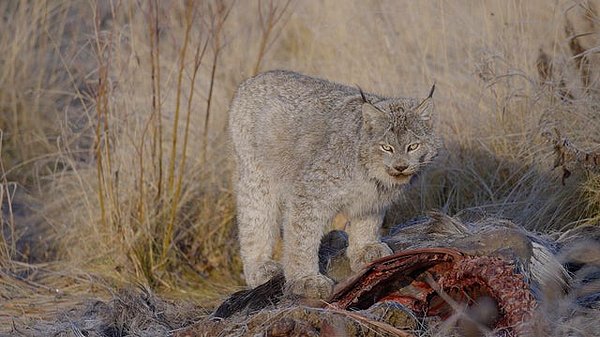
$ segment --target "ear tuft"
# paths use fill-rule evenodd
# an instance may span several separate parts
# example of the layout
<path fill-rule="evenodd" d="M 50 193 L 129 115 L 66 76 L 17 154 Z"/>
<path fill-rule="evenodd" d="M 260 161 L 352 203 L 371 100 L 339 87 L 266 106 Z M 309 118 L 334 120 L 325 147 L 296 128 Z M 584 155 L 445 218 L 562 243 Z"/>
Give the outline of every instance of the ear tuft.
<path fill-rule="evenodd" d="M 357 85 L 356 86 L 360 94 L 361 98 L 364 104 L 365 103 L 369 103 L 369 101 L 367 100 L 365 95 L 361 88 Z"/>
<path fill-rule="evenodd" d="M 434 82 L 431 89 L 430 88 L 430 92 L 428 96 L 427 95 L 427 99 L 431 99 L 433 96 L 435 89 L 435 82 Z"/>

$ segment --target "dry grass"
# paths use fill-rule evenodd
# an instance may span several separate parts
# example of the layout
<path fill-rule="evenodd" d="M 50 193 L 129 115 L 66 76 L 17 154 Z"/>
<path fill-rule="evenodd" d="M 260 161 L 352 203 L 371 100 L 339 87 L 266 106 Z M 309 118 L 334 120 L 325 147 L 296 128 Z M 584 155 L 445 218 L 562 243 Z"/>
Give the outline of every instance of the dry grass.
<path fill-rule="evenodd" d="M 391 224 L 436 208 L 450 214 L 473 209 L 509 217 L 528 228 L 546 231 L 561 231 L 585 224 L 597 224 L 600 218 L 600 175 L 573 166 L 571 176 L 561 185 L 561 172 L 553 169 L 553 148 L 540 135 L 545 128 L 556 128 L 583 149 L 594 150 L 600 144 L 599 39 L 599 3 L 592 1 L 418 1 L 350 1 L 346 3 L 307 1 L 90 1 L 26 1 L 1 3 L 2 14 L 0 44 L 0 129 L 3 133 L 1 159 L 2 236 L 0 242 L 0 266 L 8 273 L 0 275 L 0 281 L 19 279 L 53 288 L 63 286 L 50 277 L 65 267 L 63 275 L 75 284 L 74 296 L 100 282 L 107 289 L 138 282 L 170 296 L 193 298 L 207 305 L 242 285 L 234 224 L 235 213 L 230 178 L 233 169 L 226 133 L 227 106 L 236 86 L 242 79 L 262 70 L 278 68 L 292 69 L 390 95 L 423 96 L 435 81 L 439 129 L 446 142 L 445 153 L 387 219 Z M 14 304 L 35 296 L 7 290 L 8 281 L 0 283 L 0 296 Z M 24 214 L 14 217 L 10 200 L 18 200 Z M 25 263 L 42 260 L 51 267 L 39 268 Z M 37 246 L 55 252 L 41 257 Z M 106 297 L 106 290 L 98 290 L 95 296 Z M 32 315 L 46 316 L 53 310 Z"/>

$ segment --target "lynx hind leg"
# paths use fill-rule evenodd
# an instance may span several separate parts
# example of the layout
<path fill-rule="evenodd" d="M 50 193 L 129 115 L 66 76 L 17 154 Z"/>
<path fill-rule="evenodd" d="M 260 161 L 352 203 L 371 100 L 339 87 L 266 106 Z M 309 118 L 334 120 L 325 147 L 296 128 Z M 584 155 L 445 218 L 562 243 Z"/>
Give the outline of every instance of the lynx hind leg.
<path fill-rule="evenodd" d="M 254 287 L 262 284 L 283 271 L 280 264 L 272 260 L 273 247 L 279 235 L 279 210 L 277 198 L 268 181 L 261 176 L 257 167 L 247 166 L 240 174 L 238 183 L 237 200 L 238 225 L 240 246 L 240 250 L 246 282 L 249 286 Z"/>

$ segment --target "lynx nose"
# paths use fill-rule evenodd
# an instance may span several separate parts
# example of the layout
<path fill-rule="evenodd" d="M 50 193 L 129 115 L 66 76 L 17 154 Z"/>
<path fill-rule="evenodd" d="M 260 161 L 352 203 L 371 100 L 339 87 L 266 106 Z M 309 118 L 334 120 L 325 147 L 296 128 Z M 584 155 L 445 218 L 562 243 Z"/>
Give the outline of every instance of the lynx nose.
<path fill-rule="evenodd" d="M 397 165 L 393 167 L 395 168 L 394 169 L 401 173 L 405 171 L 408 167 L 407 165 Z"/>

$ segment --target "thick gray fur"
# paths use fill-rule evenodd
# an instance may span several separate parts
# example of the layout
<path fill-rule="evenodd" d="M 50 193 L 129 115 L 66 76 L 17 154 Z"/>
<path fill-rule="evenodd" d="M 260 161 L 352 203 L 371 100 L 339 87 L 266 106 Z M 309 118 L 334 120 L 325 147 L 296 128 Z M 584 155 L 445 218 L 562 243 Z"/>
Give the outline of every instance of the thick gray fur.
<path fill-rule="evenodd" d="M 288 288 L 292 293 L 313 298 L 327 298 L 332 291 L 333 281 L 318 272 L 318 247 L 325 227 L 329 225 L 336 214 L 343 213 L 350 221 L 348 254 L 353 271 L 374 259 L 390 254 L 392 250 L 379 240 L 379 230 L 387 208 L 401 195 L 403 189 L 436 155 L 441 142 L 433 133 L 433 104 L 431 94 L 426 99 L 393 98 L 361 93 L 359 89 L 288 71 L 272 71 L 262 73 L 243 82 L 239 87 L 230 107 L 229 124 L 237 161 L 237 203 L 239 238 L 246 282 L 253 287 L 265 282 L 283 268 Z M 283 257 L 281 265 L 273 261 L 273 248 L 283 228 Z"/>

